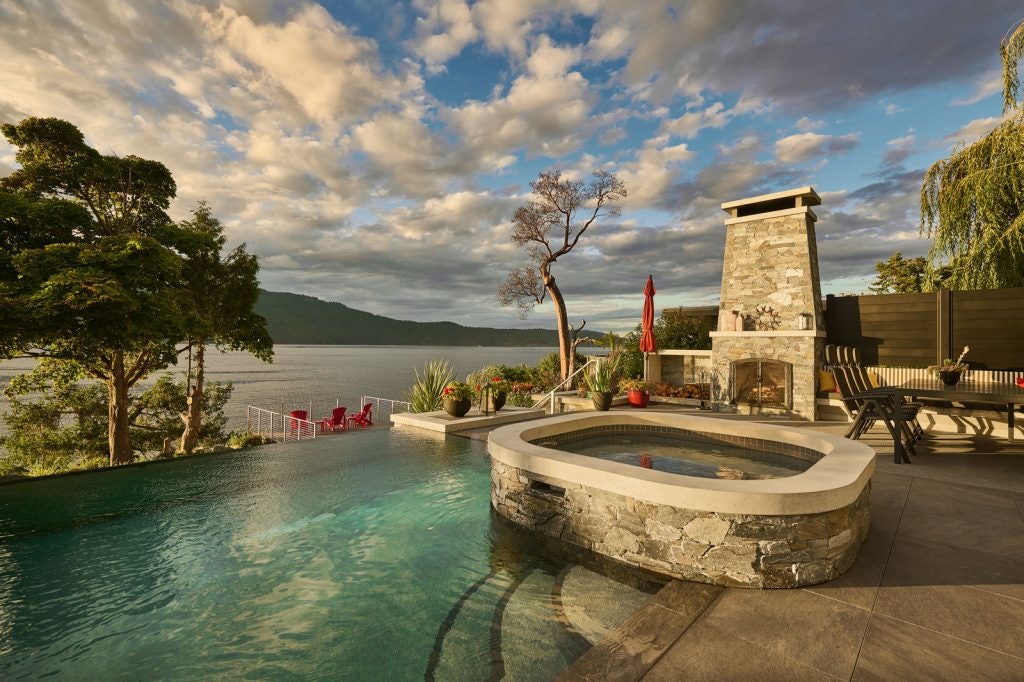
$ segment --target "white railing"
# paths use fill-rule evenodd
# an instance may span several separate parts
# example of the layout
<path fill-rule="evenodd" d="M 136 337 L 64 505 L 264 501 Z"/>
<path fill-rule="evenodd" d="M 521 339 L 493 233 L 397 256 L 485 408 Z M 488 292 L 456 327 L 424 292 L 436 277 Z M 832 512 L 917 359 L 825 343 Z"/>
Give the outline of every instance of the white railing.
<path fill-rule="evenodd" d="M 546 402 L 550 402 L 548 410 L 548 414 L 555 414 L 555 394 L 566 386 L 571 386 L 571 383 L 575 377 L 589 368 L 591 364 L 597 365 L 601 358 L 592 357 L 583 365 L 543 396 L 534 402 L 532 409 L 536 409 Z"/>
<path fill-rule="evenodd" d="M 271 440 L 294 441 L 316 438 L 316 422 L 249 405 L 247 409 L 247 432 L 263 436 Z"/>
<path fill-rule="evenodd" d="M 867 366 L 867 370 L 875 374 L 883 385 L 896 386 L 912 380 L 934 378 L 933 373 L 924 368 L 882 367 Z M 1011 384 L 1015 382 L 1018 377 L 1024 376 L 1024 372 L 1008 370 L 991 370 L 969 369 L 963 376 L 963 380 L 984 383 L 1004 383 Z"/>
<path fill-rule="evenodd" d="M 357 413 L 361 410 L 363 405 L 370 403 L 374 405 L 373 410 L 374 417 L 384 424 L 388 423 L 388 418 L 391 414 L 398 413 L 409 412 L 411 408 L 411 403 L 406 401 L 395 400 L 371 396 L 361 396 L 359 405 L 357 407 Z"/>

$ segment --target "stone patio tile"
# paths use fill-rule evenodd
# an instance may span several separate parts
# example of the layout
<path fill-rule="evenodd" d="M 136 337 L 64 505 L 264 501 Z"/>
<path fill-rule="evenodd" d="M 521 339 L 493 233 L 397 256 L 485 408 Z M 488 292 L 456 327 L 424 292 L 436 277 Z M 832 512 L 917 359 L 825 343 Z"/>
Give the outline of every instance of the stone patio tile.
<path fill-rule="evenodd" d="M 732 589 L 726 591 L 703 616 L 701 622 L 761 648 L 841 678 L 848 679 L 853 671 L 860 643 L 870 615 L 869 611 L 803 590 L 770 590 L 764 591 Z"/>
<path fill-rule="evenodd" d="M 657 604 L 652 600 L 635 612 L 605 639 L 599 642 L 574 663 L 571 667 L 556 679 L 563 680 L 575 680 L 628 681 L 640 679 L 669 647 L 674 643 L 690 624 L 677 612 Z"/>
<path fill-rule="evenodd" d="M 724 587 L 692 582 L 680 581 L 672 581 L 662 589 L 652 598 L 652 602 L 681 614 L 691 623 L 701 613 L 724 591 Z"/>
<path fill-rule="evenodd" d="M 905 511 L 900 522 L 897 541 L 910 540 L 924 541 L 946 546 L 953 549 L 991 554 L 1012 560 L 1024 561 L 1024 521 L 1018 516 L 1000 509 L 997 513 L 990 509 L 981 509 L 977 514 L 947 515 L 923 511 Z"/>
<path fill-rule="evenodd" d="M 1015 495 L 1011 493 L 968 485 L 960 485 L 924 479 L 915 479 L 906 504 L 906 511 L 916 513 L 940 514 L 959 517 L 984 515 L 989 516 L 1019 518 L 1019 510 L 1015 502 Z"/>
<path fill-rule="evenodd" d="M 1011 655 L 1024 657 L 1024 601 L 995 593 L 992 589 L 981 589 L 965 583 L 986 582 L 964 575 L 970 571 L 963 565 L 951 560 L 949 550 L 940 546 L 931 551 L 927 545 L 920 543 L 909 543 L 898 546 L 888 565 L 874 607 L 875 613 L 889 616 Z M 1009 589 L 1020 589 L 1011 583 L 1006 583 Z M 1008 575 L 1005 580 L 1014 580 Z"/>
<path fill-rule="evenodd" d="M 1024 601 L 1024 563 L 984 552 L 967 552 L 930 542 L 906 539 L 896 544 L 890 557 L 891 573 L 886 576 L 893 586 L 904 585 L 911 587 L 922 585 L 957 585 L 985 591 Z"/>
<path fill-rule="evenodd" d="M 741 682 L 748 680 L 765 682 L 801 680 L 835 680 L 836 678 L 785 656 L 765 649 L 718 629 L 700 620 L 660 659 L 642 679 L 646 682 L 676 682 L 680 680 L 704 680 L 713 681 L 726 680 Z"/>
<path fill-rule="evenodd" d="M 883 508 L 903 508 L 906 502 L 913 479 L 907 476 L 894 475 L 876 470 L 871 482 L 872 487 L 871 496 L 872 510 Z"/>
<path fill-rule="evenodd" d="M 965 682 L 973 680 L 1020 680 L 1024 669 L 1024 660 L 1000 653 L 908 623 L 873 614 L 867 630 L 852 679 L 858 681 L 881 680 L 925 680 Z"/>

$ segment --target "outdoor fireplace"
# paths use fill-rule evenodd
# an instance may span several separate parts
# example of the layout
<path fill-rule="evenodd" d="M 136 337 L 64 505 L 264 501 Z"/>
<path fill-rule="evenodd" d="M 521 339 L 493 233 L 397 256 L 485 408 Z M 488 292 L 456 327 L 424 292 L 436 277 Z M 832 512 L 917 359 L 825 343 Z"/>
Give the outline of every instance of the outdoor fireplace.
<path fill-rule="evenodd" d="M 824 336 L 813 207 L 820 204 L 820 198 L 811 186 L 723 203 L 722 208 L 730 214 L 727 218 L 718 329 L 711 333 L 713 347 L 712 372 L 712 399 L 719 408 L 746 414 L 778 414 L 810 420 L 815 420 L 817 369 L 823 352 Z"/>
<path fill-rule="evenodd" d="M 792 363 L 767 359 L 748 359 L 731 363 L 731 385 L 733 389 L 732 404 L 744 405 L 757 409 L 769 408 L 789 410 L 792 406 Z"/>

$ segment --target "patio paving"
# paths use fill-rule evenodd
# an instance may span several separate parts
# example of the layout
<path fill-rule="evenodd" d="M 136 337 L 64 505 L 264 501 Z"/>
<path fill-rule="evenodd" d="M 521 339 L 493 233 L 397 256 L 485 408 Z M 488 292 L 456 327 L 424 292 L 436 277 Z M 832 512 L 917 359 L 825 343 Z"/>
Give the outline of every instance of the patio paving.
<path fill-rule="evenodd" d="M 925 436 L 911 465 L 893 464 L 891 443 L 879 433 L 865 440 L 878 451 L 877 470 L 872 482 L 872 527 L 855 565 L 836 581 L 803 589 L 760 591 L 673 582 L 560 676 L 563 680 L 750 680 L 839 679 L 870 680 L 1024 680 L 1024 445 L 990 437 L 943 434 Z M 806 426 L 842 435 L 846 425 L 817 423 Z"/>

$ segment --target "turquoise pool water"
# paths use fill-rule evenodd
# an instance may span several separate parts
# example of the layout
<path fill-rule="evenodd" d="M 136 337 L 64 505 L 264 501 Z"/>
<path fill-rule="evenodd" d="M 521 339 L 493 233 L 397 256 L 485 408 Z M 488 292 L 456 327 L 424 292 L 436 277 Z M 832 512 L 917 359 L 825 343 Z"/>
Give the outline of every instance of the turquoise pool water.
<path fill-rule="evenodd" d="M 0 677 L 7 679 L 360 679 L 550 679 L 644 601 L 657 586 L 626 574 L 611 576 L 535 546 L 538 538 L 491 515 L 489 502 L 489 465 L 483 444 L 382 429 L 240 452 L 0 487 Z"/>

